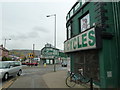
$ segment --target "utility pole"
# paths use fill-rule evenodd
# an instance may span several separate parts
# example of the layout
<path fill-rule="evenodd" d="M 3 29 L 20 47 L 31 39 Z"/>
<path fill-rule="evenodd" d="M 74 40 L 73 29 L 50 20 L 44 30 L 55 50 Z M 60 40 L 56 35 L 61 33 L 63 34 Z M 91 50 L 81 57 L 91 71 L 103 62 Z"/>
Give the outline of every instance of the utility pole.
<path fill-rule="evenodd" d="M 56 14 L 54 14 L 55 20 L 55 25 L 54 38 L 54 46 L 56 50 Z M 56 57 L 54 55 L 54 72 L 56 72 Z"/>
<path fill-rule="evenodd" d="M 35 44 L 33 44 L 33 59 L 35 55 L 34 48 L 35 50 Z"/>
<path fill-rule="evenodd" d="M 35 50 L 35 44 L 33 44 L 33 58 L 31 58 L 33 64 L 33 60 L 35 56 L 34 48 Z"/>
<path fill-rule="evenodd" d="M 56 49 L 56 14 L 51 14 L 53 15 L 48 15 L 45 17 L 49 17 L 54 16 L 55 19 L 54 24 L 54 49 Z M 54 72 L 56 72 L 56 63 L 55 58 L 56 58 L 54 54 Z"/>

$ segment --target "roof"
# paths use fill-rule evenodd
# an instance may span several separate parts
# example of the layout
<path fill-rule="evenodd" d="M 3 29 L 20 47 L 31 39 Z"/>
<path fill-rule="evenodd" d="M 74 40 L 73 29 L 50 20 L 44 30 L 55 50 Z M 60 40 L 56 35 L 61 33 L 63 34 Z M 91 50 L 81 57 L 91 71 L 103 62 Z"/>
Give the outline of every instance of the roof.
<path fill-rule="evenodd" d="M 4 45 L 0 45 L 0 49 L 3 49 L 1 50 L 9 52 L 9 50 L 7 50 L 7 49 L 2 46 Z"/>

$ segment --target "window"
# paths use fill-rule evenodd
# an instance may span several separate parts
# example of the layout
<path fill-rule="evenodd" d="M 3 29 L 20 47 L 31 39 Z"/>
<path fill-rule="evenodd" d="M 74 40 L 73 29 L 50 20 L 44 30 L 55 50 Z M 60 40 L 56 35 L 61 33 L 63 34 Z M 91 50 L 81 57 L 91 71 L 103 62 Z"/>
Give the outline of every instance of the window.
<path fill-rule="evenodd" d="M 68 28 L 68 39 L 72 38 L 71 37 L 71 25 L 69 25 Z"/>
<path fill-rule="evenodd" d="M 82 6 L 86 1 L 87 0 L 82 0 Z"/>
<path fill-rule="evenodd" d="M 15 66 L 14 62 L 10 62 L 9 65 L 9 69 L 11 67 L 15 67 Z"/>
<path fill-rule="evenodd" d="M 14 65 L 16 66 L 20 66 L 20 62 L 15 62 Z"/>
<path fill-rule="evenodd" d="M 81 0 L 83 6 L 84 3 L 89 2 L 89 0 Z"/>
<path fill-rule="evenodd" d="M 89 13 L 80 19 L 81 25 L 81 32 L 85 31 L 86 29 L 90 28 L 90 20 Z"/>
<path fill-rule="evenodd" d="M 80 7 L 80 3 L 78 3 L 75 7 L 75 11 Z"/>
<path fill-rule="evenodd" d="M 70 12 L 70 18 L 73 14 L 73 8 Z"/>
<path fill-rule="evenodd" d="M 67 22 L 69 19 L 69 13 L 66 18 Z"/>

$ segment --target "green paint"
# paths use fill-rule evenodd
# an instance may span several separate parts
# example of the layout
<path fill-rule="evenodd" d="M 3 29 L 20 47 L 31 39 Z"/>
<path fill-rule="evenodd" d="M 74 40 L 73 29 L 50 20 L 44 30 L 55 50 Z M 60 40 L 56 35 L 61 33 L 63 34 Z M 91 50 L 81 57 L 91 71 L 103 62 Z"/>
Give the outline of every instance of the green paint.
<path fill-rule="evenodd" d="M 83 47 L 87 47 L 87 41 L 86 43 L 87 39 L 87 36 L 86 38 L 87 34 L 86 33 L 82 35 L 82 43 Z"/>
<path fill-rule="evenodd" d="M 70 44 L 70 50 L 72 50 L 72 41 L 71 39 L 69 46 Z"/>
<path fill-rule="evenodd" d="M 77 47 L 77 40 L 76 39 L 78 38 L 74 38 L 73 41 L 73 48 L 76 49 Z"/>
<path fill-rule="evenodd" d="M 79 48 L 83 47 L 82 46 L 80 43 L 80 37 L 77 37 L 78 47 Z"/>
<path fill-rule="evenodd" d="M 106 5 L 101 6 L 108 11 L 106 12 L 104 12 L 105 17 L 108 17 L 108 19 L 103 22 L 100 18 L 96 18 L 96 16 L 101 15 L 103 14 L 99 11 L 99 13 L 98 15 L 98 11 L 95 11 L 95 10 L 97 7 L 94 2 L 89 2 L 91 3 L 85 4 L 87 5 L 80 10 L 81 6 L 76 10 L 74 10 L 74 14 L 73 17 L 70 18 L 70 20 L 68 20 L 66 24 L 68 25 L 72 23 L 69 21 L 73 21 L 72 24 L 73 27 L 71 28 L 75 31 L 72 32 L 72 36 L 77 36 L 72 38 L 76 38 L 78 47 L 76 48 L 74 50 L 72 45 L 74 41 L 71 39 L 66 42 L 71 42 L 70 47 L 66 48 L 65 49 L 66 52 L 71 52 L 70 54 L 71 62 L 71 69 L 73 72 L 75 65 L 74 66 L 75 58 L 77 57 L 73 57 L 74 53 L 72 53 L 72 51 L 81 50 L 81 49 L 84 50 L 84 48 L 87 48 L 88 49 L 92 47 L 92 48 L 96 48 L 96 37 L 95 32 L 96 31 L 92 30 L 87 33 L 86 32 L 82 34 L 80 28 L 80 24 L 79 19 L 84 16 L 85 13 L 89 11 L 90 17 L 90 26 L 91 28 L 94 24 L 92 23 L 98 23 L 98 19 L 104 23 L 104 24 L 109 26 L 109 28 L 105 28 L 107 32 L 113 33 L 114 35 L 114 37 L 113 38 L 109 40 L 105 39 L 102 39 L 102 48 L 98 50 L 99 57 L 98 61 L 99 60 L 100 77 L 100 87 L 103 88 L 120 88 L 120 80 L 119 78 L 120 74 L 119 69 L 120 71 L 120 2 L 107 2 Z M 110 71 L 112 72 L 112 77 L 107 77 L 107 72 Z M 86 47 L 83 47 L 83 44 L 87 44 L 87 46 Z M 65 43 L 65 46 L 67 46 L 67 43 Z M 86 33 L 86 36 L 84 35 L 82 35 Z M 74 7 L 71 8 L 75 9 Z M 84 42 L 88 41 L 87 42 L 87 43 Z M 78 14 L 77 12 L 78 10 Z M 85 37 L 87 36 L 87 38 Z M 81 39 L 82 38 L 84 39 Z"/>
<path fill-rule="evenodd" d="M 89 45 L 92 46 L 95 44 L 95 39 L 94 35 L 95 37 L 95 32 L 93 30 L 88 33 L 89 40 L 90 38 Z"/>

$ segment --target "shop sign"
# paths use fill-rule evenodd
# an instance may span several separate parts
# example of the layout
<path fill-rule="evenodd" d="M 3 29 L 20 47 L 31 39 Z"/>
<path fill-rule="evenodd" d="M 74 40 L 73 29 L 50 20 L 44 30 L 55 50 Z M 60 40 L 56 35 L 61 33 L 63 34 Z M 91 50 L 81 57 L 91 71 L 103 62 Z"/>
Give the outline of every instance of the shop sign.
<path fill-rule="evenodd" d="M 54 55 L 58 55 L 58 53 L 59 55 L 58 50 L 51 48 L 45 48 L 42 50 L 42 54 L 45 55 L 50 56 Z"/>
<path fill-rule="evenodd" d="M 70 39 L 66 41 L 65 40 L 64 46 L 64 50 L 65 52 L 69 52 L 81 50 L 92 49 L 97 48 L 96 43 L 96 33 L 95 35 L 96 31 L 95 33 L 95 28 L 92 28 L 88 30 Z"/>

